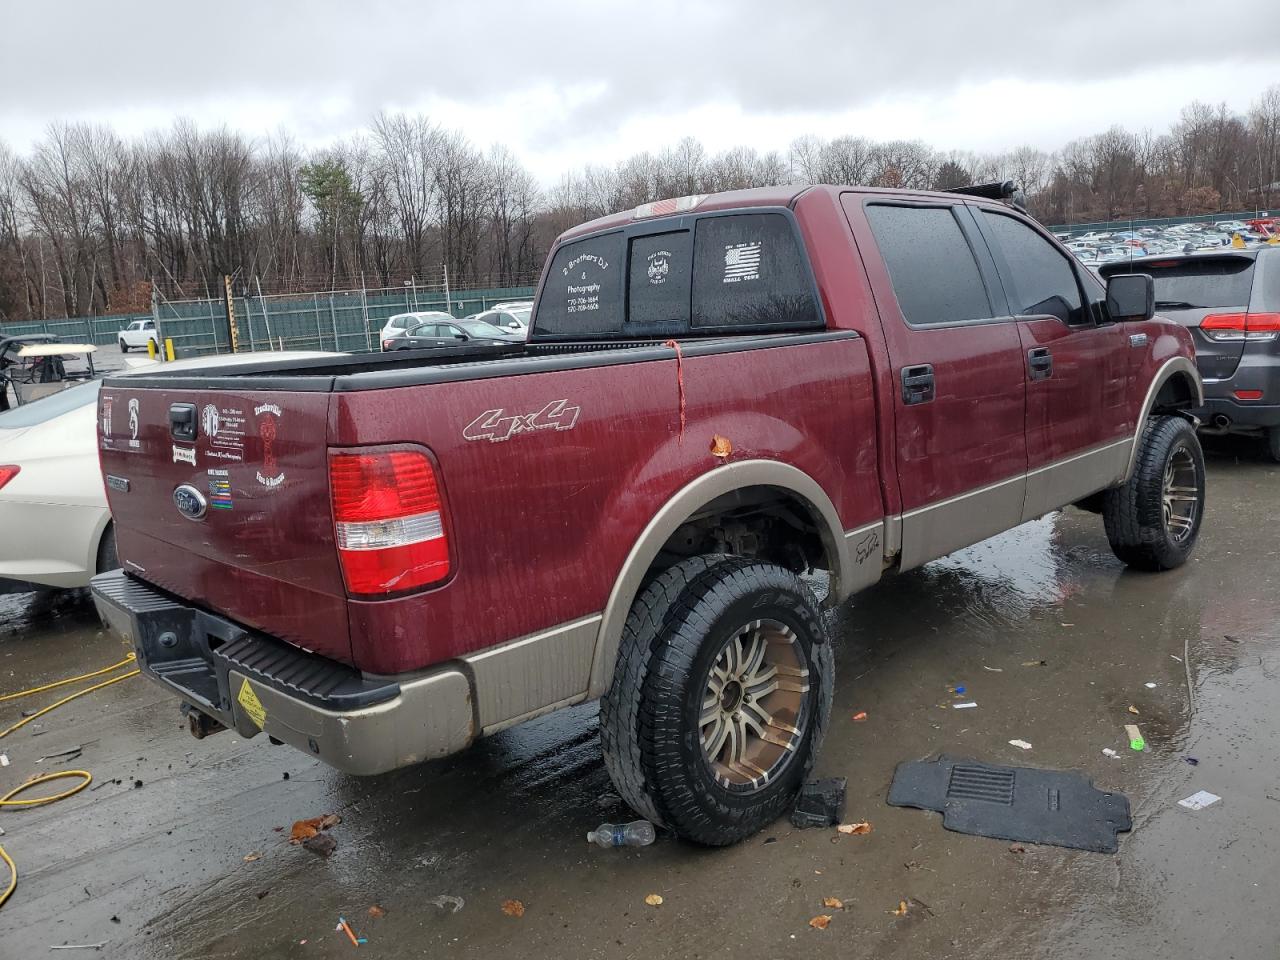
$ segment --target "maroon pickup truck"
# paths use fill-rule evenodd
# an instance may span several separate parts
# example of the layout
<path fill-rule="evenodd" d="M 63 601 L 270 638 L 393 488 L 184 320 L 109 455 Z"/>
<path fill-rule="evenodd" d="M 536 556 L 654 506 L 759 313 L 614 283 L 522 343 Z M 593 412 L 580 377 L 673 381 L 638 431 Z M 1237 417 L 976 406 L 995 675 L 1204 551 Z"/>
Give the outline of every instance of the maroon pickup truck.
<path fill-rule="evenodd" d="M 1033 221 L 1003 203 L 970 195 L 826 187 L 782 187 L 664 201 L 582 225 L 558 238 L 539 284 L 529 343 L 315 360 L 108 380 L 100 396 L 100 452 L 123 570 L 97 577 L 92 588 L 102 616 L 134 645 L 142 671 L 178 695 L 197 737 L 225 727 L 290 744 L 347 773 L 371 774 L 445 755 L 547 711 L 600 697 L 604 760 L 623 797 L 641 814 L 698 843 L 727 844 L 754 832 L 787 808 L 812 765 L 830 712 L 834 662 L 811 571 L 826 572 L 824 604 L 1071 503 L 1101 514 L 1116 555 L 1143 571 L 1177 567 L 1194 547 L 1202 517 L 1206 474 L 1191 415 L 1203 398 L 1188 331 L 1153 316 L 1151 278 L 1124 274 L 1103 285 Z"/>

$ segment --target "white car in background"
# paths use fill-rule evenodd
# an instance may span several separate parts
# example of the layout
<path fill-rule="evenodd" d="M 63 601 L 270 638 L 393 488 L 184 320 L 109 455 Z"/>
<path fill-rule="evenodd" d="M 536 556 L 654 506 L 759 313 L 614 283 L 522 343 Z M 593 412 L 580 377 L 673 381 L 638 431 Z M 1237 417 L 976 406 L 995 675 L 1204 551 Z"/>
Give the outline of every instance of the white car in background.
<path fill-rule="evenodd" d="M 0 593 L 23 592 L 45 587 L 66 588 L 85 587 L 93 574 L 118 567 L 114 535 L 98 463 L 96 402 L 101 382 L 94 379 L 0 414 Z M 193 358 L 166 363 L 165 371 L 330 356 L 330 352 L 288 351 Z M 131 372 L 156 369 L 150 361 L 110 375 L 127 377 Z"/>
<path fill-rule="evenodd" d="M 484 322 L 519 335 L 520 339 L 527 339 L 530 325 L 533 301 L 515 301 L 496 304 L 487 310 L 477 314 L 470 318 Z"/>
<path fill-rule="evenodd" d="M 122 353 L 128 353 L 130 349 L 140 349 L 145 351 L 149 342 L 155 344 L 156 350 L 159 350 L 158 334 L 154 320 L 146 319 L 132 322 L 118 334 L 118 344 Z"/>
<path fill-rule="evenodd" d="M 427 322 L 453 322 L 455 318 L 449 313 L 442 311 L 418 311 L 392 315 L 379 333 L 379 343 L 395 338 L 404 336 L 407 330 Z"/>

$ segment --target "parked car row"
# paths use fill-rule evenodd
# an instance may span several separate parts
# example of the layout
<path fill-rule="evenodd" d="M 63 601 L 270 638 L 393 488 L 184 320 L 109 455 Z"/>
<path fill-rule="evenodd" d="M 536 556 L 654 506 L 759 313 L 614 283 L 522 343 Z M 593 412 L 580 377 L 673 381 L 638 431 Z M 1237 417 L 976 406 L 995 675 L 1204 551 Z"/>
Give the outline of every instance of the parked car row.
<path fill-rule="evenodd" d="M 499 302 L 486 310 L 458 319 L 443 311 L 424 311 L 408 312 L 391 316 L 380 332 L 379 337 L 382 351 L 413 349 L 427 349 L 445 346 L 455 346 L 461 341 L 495 342 L 499 343 L 522 342 L 527 338 L 533 301 Z"/>
<path fill-rule="evenodd" d="M 1145 227 L 1125 231 L 1105 232 L 1091 231 L 1077 235 L 1067 231 L 1056 233 L 1057 237 L 1086 265 L 1096 268 L 1103 264 L 1130 261 L 1140 257 L 1159 255 L 1175 255 L 1215 251 L 1222 247 L 1241 246 L 1248 250 L 1265 244 L 1280 244 L 1276 218 L 1260 218 L 1251 221 L 1227 220 L 1211 223 L 1184 223 L 1161 228 Z"/>

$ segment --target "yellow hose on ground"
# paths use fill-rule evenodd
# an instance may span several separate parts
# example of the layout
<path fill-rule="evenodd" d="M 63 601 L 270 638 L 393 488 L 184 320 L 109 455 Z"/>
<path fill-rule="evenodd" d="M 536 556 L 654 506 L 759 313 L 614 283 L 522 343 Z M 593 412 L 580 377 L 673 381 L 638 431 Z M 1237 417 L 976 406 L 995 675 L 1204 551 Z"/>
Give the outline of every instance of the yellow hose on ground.
<path fill-rule="evenodd" d="M 136 660 L 135 654 L 130 653 L 126 658 L 112 665 L 93 672 L 62 680 L 10 694 L 0 696 L 0 702 L 16 699 L 68 684 L 102 675 Z"/>
<path fill-rule="evenodd" d="M 0 740 L 23 726 L 56 708 L 70 701 L 94 691 L 137 675 L 140 671 L 135 669 L 127 673 L 102 682 L 63 698 L 23 719 L 4 730 L 0 732 Z"/>
<path fill-rule="evenodd" d="M 92 774 L 83 770 L 66 770 L 41 775 L 32 778 L 0 797 L 0 810 L 8 808 L 29 808 L 55 802 L 73 795 L 86 788 L 92 781 Z M 96 684 L 63 698 L 25 718 L 0 733 L 1 739 L 33 720 L 74 699 L 138 674 L 139 670 L 135 669 L 125 674 Z M 100 670 L 7 695 L 0 696 L 0 702 L 19 698 L 82 680 L 100 676 L 135 661 L 134 653 L 123 660 Z M 81 782 L 59 793 L 28 799 L 13 799 L 20 794 L 40 784 L 71 777 L 80 778 Z M 16 865 L 1 845 L 0 858 L 9 868 L 11 876 L 8 885 L 0 894 L 0 908 L 5 904 L 16 888 L 18 877 Z"/>
<path fill-rule="evenodd" d="M 92 776 L 88 771 L 78 770 L 69 770 L 40 775 L 29 780 L 0 797 L 0 808 L 11 807 L 33 807 L 55 802 L 73 795 L 86 788 L 92 780 Z M 82 778 L 80 783 L 60 793 L 31 799 L 13 800 L 15 796 L 39 784 L 66 777 L 77 777 Z M 4 905 L 16 888 L 18 876 L 16 865 L 1 845 L 0 857 L 9 867 L 11 876 L 8 886 L 0 895 L 0 908 Z"/>

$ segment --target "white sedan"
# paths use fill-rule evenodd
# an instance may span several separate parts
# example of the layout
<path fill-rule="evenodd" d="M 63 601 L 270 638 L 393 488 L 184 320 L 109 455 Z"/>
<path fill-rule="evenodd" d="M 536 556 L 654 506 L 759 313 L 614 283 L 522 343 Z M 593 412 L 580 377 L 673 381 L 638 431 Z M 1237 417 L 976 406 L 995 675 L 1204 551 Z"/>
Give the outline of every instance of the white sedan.
<path fill-rule="evenodd" d="M 86 382 L 0 414 L 0 593 L 28 591 L 42 587 L 65 588 L 84 587 L 96 573 L 118 567 L 114 535 L 98 463 L 96 403 L 101 381 Z M 326 352 L 288 351 L 193 358 L 166 363 L 165 371 L 334 355 Z M 111 376 L 155 369 L 156 364 L 147 362 Z"/>

